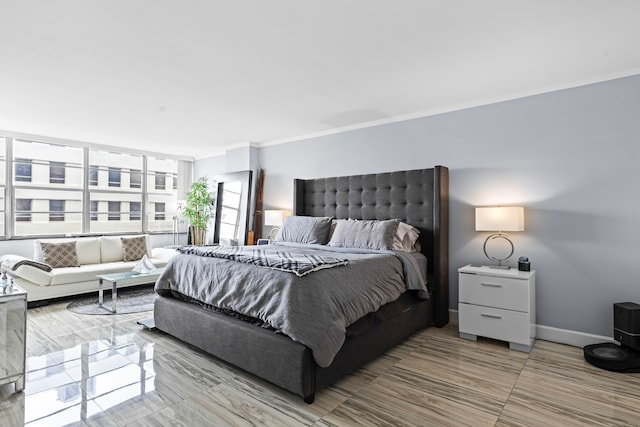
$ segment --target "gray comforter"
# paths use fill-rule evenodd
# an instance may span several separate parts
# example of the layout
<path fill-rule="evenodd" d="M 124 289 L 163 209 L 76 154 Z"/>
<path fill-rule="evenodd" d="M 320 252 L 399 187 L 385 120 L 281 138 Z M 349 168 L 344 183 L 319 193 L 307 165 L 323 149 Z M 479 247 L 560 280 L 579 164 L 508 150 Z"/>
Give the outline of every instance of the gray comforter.
<path fill-rule="evenodd" d="M 229 310 L 258 319 L 311 349 L 315 360 L 321 368 L 329 366 L 345 340 L 346 328 L 363 316 L 396 299 L 407 289 L 420 289 L 422 295 L 427 295 L 425 278 L 426 272 L 415 271 L 414 259 L 406 254 L 383 251 L 354 251 L 317 245 L 296 245 L 286 250 L 334 257 L 337 250 L 341 257 L 350 260 L 348 265 L 317 271 L 302 277 L 289 273 L 258 266 L 240 263 L 229 260 L 185 254 L 179 254 L 173 257 L 156 283 L 155 288 L 160 295 L 176 292 L 220 309 Z M 283 251 L 282 245 L 267 245 L 263 249 Z M 405 276 L 410 280 L 405 283 Z"/>

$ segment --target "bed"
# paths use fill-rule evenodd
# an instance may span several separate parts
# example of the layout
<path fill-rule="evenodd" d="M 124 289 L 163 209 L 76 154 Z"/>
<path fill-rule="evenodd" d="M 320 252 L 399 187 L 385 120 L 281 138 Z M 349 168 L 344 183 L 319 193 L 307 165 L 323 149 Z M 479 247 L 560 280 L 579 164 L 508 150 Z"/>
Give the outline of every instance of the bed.
<path fill-rule="evenodd" d="M 286 324 L 273 326 L 255 323 L 255 317 L 217 309 L 199 300 L 201 294 L 184 296 L 182 289 L 190 284 L 179 282 L 200 281 L 225 271 L 220 265 L 241 264 L 226 259 L 208 258 L 219 248 L 187 248 L 170 262 L 166 274 L 155 285 L 160 296 L 155 302 L 154 319 L 157 328 L 259 377 L 302 397 L 307 404 L 314 401 L 315 393 L 372 360 L 426 326 L 442 327 L 448 323 L 448 168 L 441 166 L 428 169 L 318 179 L 294 180 L 294 214 L 299 220 L 322 221 L 331 217 L 338 225 L 333 234 L 354 222 L 389 223 L 392 219 L 419 229 L 420 233 L 418 240 L 421 255 L 395 256 L 401 260 L 405 258 L 426 259 L 426 286 L 428 298 L 417 289 L 382 298 L 392 298 L 377 309 L 343 325 L 341 338 L 337 327 L 331 339 L 338 341 L 333 352 L 324 354 L 314 342 L 305 341 L 315 333 L 299 335 Z M 354 255 L 326 253 L 320 248 L 323 252 L 322 261 L 332 258 L 344 264 L 330 267 L 318 267 L 319 271 L 304 273 L 295 286 L 287 283 L 287 296 L 262 294 L 279 280 L 291 280 L 293 274 L 244 264 L 248 272 L 227 273 L 237 281 L 263 280 L 252 303 L 261 303 L 284 299 L 298 302 L 305 292 L 300 284 L 313 283 L 308 289 L 326 287 L 338 277 L 350 277 L 345 289 L 375 282 L 375 276 L 364 274 L 372 267 L 366 250 Z M 320 292 L 309 297 L 313 302 L 302 310 L 293 309 L 285 318 L 294 317 L 296 311 L 312 311 L 310 307 L 325 304 Z M 205 249 L 205 254 L 186 253 Z M 301 252 L 319 249 L 304 247 Z M 369 265 L 357 273 L 356 267 Z M 293 288 L 298 293 L 290 296 Z M 404 259 L 402 265 L 407 275 Z M 211 292 L 205 288 L 200 293 Z M 212 267 L 210 262 L 219 263 Z"/>

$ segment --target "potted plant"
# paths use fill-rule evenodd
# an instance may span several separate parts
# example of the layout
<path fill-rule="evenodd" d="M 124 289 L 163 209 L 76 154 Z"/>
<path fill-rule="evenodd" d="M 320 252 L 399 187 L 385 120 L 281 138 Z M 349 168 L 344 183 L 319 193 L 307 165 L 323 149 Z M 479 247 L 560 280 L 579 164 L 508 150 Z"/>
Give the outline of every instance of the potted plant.
<path fill-rule="evenodd" d="M 181 207 L 181 212 L 189 221 L 189 230 L 192 237 L 192 244 L 201 245 L 205 245 L 205 238 L 212 212 L 212 196 L 210 192 L 207 177 L 201 177 L 191 185 L 190 191 L 187 194 L 185 205 Z"/>

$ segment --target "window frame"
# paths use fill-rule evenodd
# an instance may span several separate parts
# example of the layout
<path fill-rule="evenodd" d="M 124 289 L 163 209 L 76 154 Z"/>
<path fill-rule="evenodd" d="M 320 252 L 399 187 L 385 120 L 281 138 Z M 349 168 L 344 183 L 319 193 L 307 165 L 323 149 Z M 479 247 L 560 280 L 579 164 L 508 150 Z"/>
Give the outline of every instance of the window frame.
<path fill-rule="evenodd" d="M 89 165 L 88 170 L 89 187 L 98 186 L 99 182 L 99 170 L 100 170 L 98 165 Z M 94 180 L 94 176 L 95 174 L 95 178 Z"/>
<path fill-rule="evenodd" d="M 15 206 L 14 210 L 15 214 L 15 222 L 32 222 L 32 211 L 33 199 L 18 198 L 20 199 L 15 199 Z M 28 202 L 28 209 L 22 209 L 18 210 L 18 201 L 23 202 Z M 17 219 L 19 218 L 25 218 L 23 219 Z"/>
<path fill-rule="evenodd" d="M 142 202 L 131 202 L 130 200 L 129 205 L 129 220 L 132 221 L 141 221 L 143 216 L 142 215 Z M 132 209 L 134 205 L 137 205 L 137 210 Z"/>
<path fill-rule="evenodd" d="M 157 221 L 165 221 L 166 219 L 166 203 L 164 202 L 154 202 L 154 220 Z M 161 210 L 158 209 L 161 208 Z"/>
<path fill-rule="evenodd" d="M 13 179 L 17 182 L 26 182 L 31 183 L 33 179 L 33 160 L 24 158 L 17 158 L 14 160 L 12 160 L 14 167 Z M 28 178 L 26 174 L 22 174 L 18 175 L 18 167 L 24 167 L 28 168 Z"/>
<path fill-rule="evenodd" d="M 108 167 L 108 187 L 111 188 L 121 188 L 122 180 L 122 168 L 114 167 Z M 115 177 L 117 176 L 117 185 L 115 185 L 116 181 Z M 114 174 L 112 178 L 112 173 Z"/>
<path fill-rule="evenodd" d="M 49 184 L 65 184 L 66 178 L 66 162 L 53 161 L 49 161 Z M 60 175 L 62 176 L 55 176 Z"/>
<path fill-rule="evenodd" d="M 4 162 L 5 172 L 5 181 L 0 190 L 5 192 L 4 204 L 0 201 L 0 214 L 4 215 L 4 230 L 0 230 L 0 241 L 86 235 L 135 234 L 141 233 L 164 234 L 173 232 L 164 220 L 151 226 L 156 216 L 151 210 L 149 196 L 155 185 L 149 190 L 147 180 L 148 175 L 147 158 L 153 158 L 168 162 L 167 172 L 163 174 L 174 179 L 173 184 L 165 181 L 164 201 L 169 203 L 159 217 L 171 218 L 174 198 L 177 206 L 178 198 L 175 179 L 179 168 L 192 168 L 192 160 L 172 156 L 107 148 L 108 152 L 115 155 L 132 156 L 140 158 L 140 168 L 112 164 L 90 161 L 90 151 L 104 151 L 106 147 L 44 138 L 0 133 L 0 139 L 4 144 L 4 151 L 0 145 L 0 162 Z M 108 193 L 120 194 L 115 199 L 121 201 L 119 209 L 113 203 L 110 212 L 105 211 L 100 201 L 108 197 Z M 38 148 L 25 150 L 24 142 L 52 146 L 51 156 L 47 151 L 41 155 Z M 124 227 L 95 227 L 90 224 L 116 222 L 118 216 Z M 58 226 L 50 228 L 46 226 L 48 220 L 61 225 L 68 222 L 73 225 L 71 231 L 65 231 Z M 63 147 L 74 150 L 69 163 L 65 154 L 60 154 Z M 92 193 L 104 193 L 97 200 L 92 200 Z M 29 200 L 30 206 L 19 206 L 22 200 Z M 179 188 L 188 188 L 189 182 L 181 182 Z M 18 211 L 19 207 L 30 207 L 28 211 Z M 109 170 L 112 178 L 109 186 L 108 178 Z M 132 212 L 128 206 L 129 202 L 134 207 Z M 136 224 L 124 224 L 130 220 Z M 96 211 L 94 201 L 99 203 Z M 17 223 L 25 224 L 16 228 Z"/>
<path fill-rule="evenodd" d="M 107 201 L 107 221 L 121 221 L 122 211 L 121 212 L 122 202 L 120 201 Z M 113 205 L 114 209 L 111 209 Z"/>
<path fill-rule="evenodd" d="M 99 200 L 89 200 L 89 206 L 90 204 L 89 213 L 90 218 L 89 221 L 91 222 L 100 220 L 99 219 Z M 94 207 L 94 202 L 95 204 L 95 210 Z"/>
<path fill-rule="evenodd" d="M 49 199 L 49 222 L 65 222 L 65 216 L 66 200 L 62 199 Z M 57 207 L 56 205 L 61 205 Z M 58 208 L 61 207 L 61 209 Z M 55 205 L 55 209 L 54 208 Z"/>
<path fill-rule="evenodd" d="M 138 189 L 142 189 L 143 181 L 143 171 L 139 169 L 129 169 L 130 184 L 130 188 Z M 134 176 L 137 177 L 135 181 L 133 179 Z"/>

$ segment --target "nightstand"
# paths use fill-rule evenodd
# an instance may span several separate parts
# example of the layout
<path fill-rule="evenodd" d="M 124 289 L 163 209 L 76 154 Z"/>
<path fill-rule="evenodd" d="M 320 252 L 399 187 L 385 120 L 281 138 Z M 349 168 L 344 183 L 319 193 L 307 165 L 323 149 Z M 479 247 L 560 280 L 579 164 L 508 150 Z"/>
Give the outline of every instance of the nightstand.
<path fill-rule="evenodd" d="M 477 335 L 509 342 L 509 348 L 520 351 L 529 352 L 535 341 L 535 271 L 526 272 L 515 269 L 504 270 L 496 269 L 486 266 L 474 266 L 468 265 L 459 269 L 459 333 L 461 338 L 473 340 L 477 340 Z"/>

